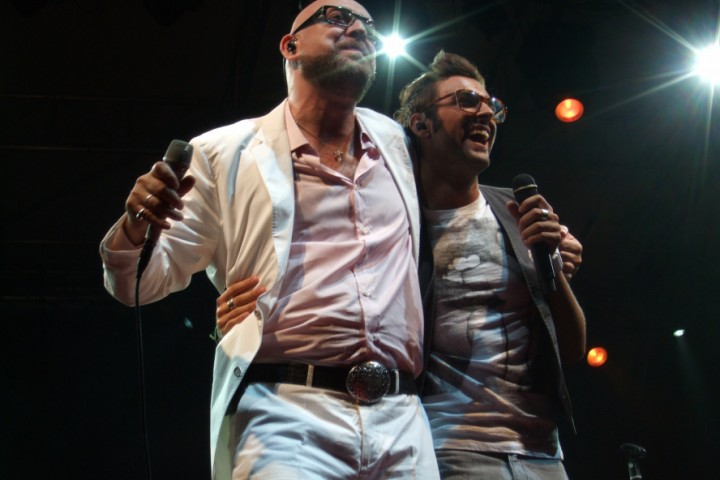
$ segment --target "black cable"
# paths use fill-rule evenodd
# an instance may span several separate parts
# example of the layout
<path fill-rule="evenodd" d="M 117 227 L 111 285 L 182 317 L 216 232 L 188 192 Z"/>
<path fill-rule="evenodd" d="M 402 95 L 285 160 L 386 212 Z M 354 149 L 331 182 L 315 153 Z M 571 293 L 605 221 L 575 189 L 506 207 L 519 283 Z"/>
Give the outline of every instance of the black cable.
<path fill-rule="evenodd" d="M 138 371 L 142 419 L 141 425 L 143 446 L 144 448 L 148 480 L 152 480 L 152 474 L 149 443 L 147 428 L 144 363 L 142 328 L 139 293 L 142 275 L 150 260 L 151 255 L 160 234 L 159 228 L 151 224 L 147 229 L 143 246 L 139 255 L 137 264 L 135 294 L 135 320 L 136 320 Z M 162 160 L 172 169 L 179 182 L 190 166 L 193 148 L 188 142 L 175 139 L 170 144 Z"/>
<path fill-rule="evenodd" d="M 145 460 L 148 480 L 152 480 L 152 474 L 147 426 L 146 398 L 145 389 L 144 354 L 142 327 L 142 323 L 139 298 L 139 289 L 142 274 L 139 272 L 136 278 L 135 295 L 135 319 L 137 342 L 137 356 L 141 417 L 141 430 L 143 450 L 145 455 Z"/>

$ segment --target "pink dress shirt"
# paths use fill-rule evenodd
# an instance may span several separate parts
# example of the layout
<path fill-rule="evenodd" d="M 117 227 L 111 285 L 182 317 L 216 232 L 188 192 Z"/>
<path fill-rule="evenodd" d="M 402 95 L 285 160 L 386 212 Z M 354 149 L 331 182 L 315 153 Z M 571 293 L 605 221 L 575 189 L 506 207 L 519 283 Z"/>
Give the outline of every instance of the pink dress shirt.
<path fill-rule="evenodd" d="M 255 361 L 263 363 L 295 361 L 320 365 L 350 365 L 369 360 L 376 360 L 390 368 L 400 368 L 419 375 L 422 365 L 422 335 L 423 325 L 420 294 L 408 220 L 400 194 L 381 154 L 361 126 L 361 155 L 355 176 L 351 179 L 321 164 L 316 152 L 308 143 L 286 107 L 286 121 L 295 172 L 296 210 L 288 268 L 278 301 L 265 323 L 262 342 Z"/>

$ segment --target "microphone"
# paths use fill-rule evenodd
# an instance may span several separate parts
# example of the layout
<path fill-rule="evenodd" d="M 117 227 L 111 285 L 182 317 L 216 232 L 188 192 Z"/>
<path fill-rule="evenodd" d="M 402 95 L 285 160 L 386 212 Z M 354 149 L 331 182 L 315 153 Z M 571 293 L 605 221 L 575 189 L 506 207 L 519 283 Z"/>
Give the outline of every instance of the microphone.
<path fill-rule="evenodd" d="M 555 274 L 548 245 L 542 242 L 538 242 L 531 246 L 533 260 L 544 292 L 547 293 L 556 291 Z M 534 180 L 530 175 L 524 174 L 519 174 L 513 179 L 512 188 L 516 202 L 519 204 L 531 196 L 538 194 L 538 188 Z"/>
<path fill-rule="evenodd" d="M 187 142 L 176 139 L 170 143 L 162 160 L 168 164 L 176 176 L 178 181 L 182 180 L 190 165 L 193 151 L 193 147 Z M 152 253 L 162 229 L 150 224 L 147 230 L 144 243 L 138 259 L 137 274 L 136 278 L 139 279 L 147 266 Z"/>
<path fill-rule="evenodd" d="M 630 443 L 623 443 L 620 447 L 621 450 L 626 453 L 628 457 L 634 460 L 639 460 L 644 458 L 647 453 L 646 449 L 638 445 Z"/>
<path fill-rule="evenodd" d="M 628 472 L 629 480 L 642 480 L 642 475 L 639 466 L 639 461 L 646 456 L 647 452 L 644 448 L 638 445 L 630 443 L 622 443 L 620 449 L 628 455 Z"/>

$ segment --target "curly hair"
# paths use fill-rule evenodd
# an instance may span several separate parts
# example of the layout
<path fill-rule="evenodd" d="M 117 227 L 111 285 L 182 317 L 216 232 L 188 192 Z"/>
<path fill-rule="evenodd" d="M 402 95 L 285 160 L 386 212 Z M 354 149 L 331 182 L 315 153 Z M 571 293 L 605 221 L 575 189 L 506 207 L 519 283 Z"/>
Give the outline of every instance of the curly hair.
<path fill-rule="evenodd" d="M 461 76 L 475 79 L 485 86 L 485 80 L 475 65 L 465 58 L 459 55 L 445 52 L 441 49 L 434 58 L 428 70 L 403 88 L 399 94 L 400 106 L 393 116 L 404 128 L 410 128 L 410 118 L 415 113 L 423 111 L 429 112 L 429 117 L 434 118 L 434 108 L 428 108 L 436 94 L 435 84 L 440 81 L 453 76 Z"/>

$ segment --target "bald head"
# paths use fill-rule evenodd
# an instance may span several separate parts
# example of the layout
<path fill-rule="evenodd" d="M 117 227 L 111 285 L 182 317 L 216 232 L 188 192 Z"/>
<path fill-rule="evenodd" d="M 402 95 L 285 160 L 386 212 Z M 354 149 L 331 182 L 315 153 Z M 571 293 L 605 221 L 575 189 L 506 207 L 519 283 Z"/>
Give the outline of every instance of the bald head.
<path fill-rule="evenodd" d="M 341 7 L 365 18 L 370 18 L 367 10 L 358 2 L 351 0 L 318 0 L 311 3 L 299 13 L 292 25 L 291 33 L 284 35 L 279 46 L 282 54 L 286 60 L 286 76 L 290 90 L 295 91 L 303 85 L 317 91 L 332 92 L 342 97 L 352 98 L 356 102 L 360 101 L 371 85 L 375 77 L 375 66 L 374 29 L 363 21 L 354 22 L 357 17 L 348 20 L 349 26 L 328 25 L 335 28 L 319 28 L 307 33 L 305 29 L 315 23 L 305 24 L 323 7 Z"/>
<path fill-rule="evenodd" d="M 312 15 L 316 13 L 318 9 L 325 5 L 346 7 L 356 13 L 369 18 L 371 17 L 367 10 L 358 2 L 350 0 L 317 0 L 312 2 L 298 14 L 293 23 L 290 31 L 293 32 L 303 23 L 309 19 Z"/>

